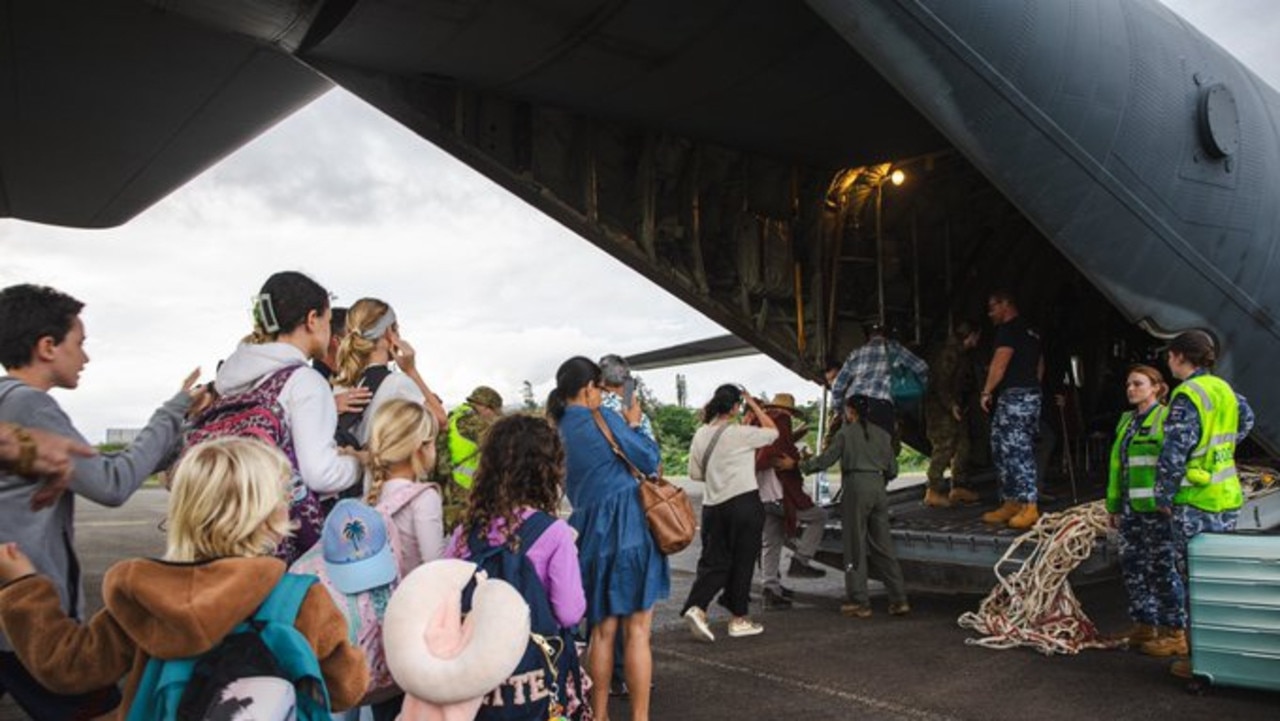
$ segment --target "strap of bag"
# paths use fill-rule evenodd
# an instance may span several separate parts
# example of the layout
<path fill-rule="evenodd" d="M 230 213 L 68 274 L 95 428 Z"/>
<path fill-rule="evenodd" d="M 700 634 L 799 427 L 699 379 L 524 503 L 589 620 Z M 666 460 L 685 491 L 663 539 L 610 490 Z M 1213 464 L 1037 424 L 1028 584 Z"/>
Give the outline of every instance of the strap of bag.
<path fill-rule="evenodd" d="M 643 482 L 647 476 L 636 467 L 620 448 L 606 422 L 603 416 L 598 409 L 592 409 L 592 414 L 596 424 L 603 434 L 608 442 L 614 454 L 623 461 L 637 482 Z"/>
<path fill-rule="evenodd" d="M 704 480 L 707 478 L 709 469 L 708 463 L 713 452 L 720 438 L 730 424 L 726 423 L 717 430 L 713 436 L 702 458 L 702 464 Z"/>

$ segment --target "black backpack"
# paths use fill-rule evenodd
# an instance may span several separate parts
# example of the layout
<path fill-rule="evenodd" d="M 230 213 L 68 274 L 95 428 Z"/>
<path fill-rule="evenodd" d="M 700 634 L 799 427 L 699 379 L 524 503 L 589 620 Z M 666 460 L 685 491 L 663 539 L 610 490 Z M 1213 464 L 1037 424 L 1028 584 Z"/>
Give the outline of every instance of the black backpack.
<path fill-rule="evenodd" d="M 521 593 L 530 610 L 531 637 L 523 658 L 508 679 L 486 697 L 476 717 L 480 721 L 498 721 L 541 720 L 561 716 L 578 721 L 591 718 L 589 701 L 586 697 L 580 660 L 572 631 L 560 626 L 552 611 L 547 592 L 526 552 L 556 519 L 544 512 L 536 511 L 518 526 L 513 534 L 518 540 L 518 551 L 513 551 L 509 542 L 490 547 L 485 530 L 473 532 L 468 538 L 469 560 L 485 571 L 489 578 L 504 580 Z M 462 608 L 464 613 L 470 611 L 474 580 L 464 592 Z M 549 693 L 533 699 L 537 689 L 544 689 Z"/>

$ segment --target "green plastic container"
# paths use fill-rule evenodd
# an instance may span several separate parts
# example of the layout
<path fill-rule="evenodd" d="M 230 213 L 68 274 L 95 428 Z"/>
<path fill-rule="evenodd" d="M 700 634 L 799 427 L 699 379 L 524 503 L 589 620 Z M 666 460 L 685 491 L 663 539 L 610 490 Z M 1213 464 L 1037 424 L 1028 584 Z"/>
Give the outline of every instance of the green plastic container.
<path fill-rule="evenodd" d="M 1190 587 L 1190 645 L 1192 670 L 1195 675 L 1217 685 L 1280 691 L 1280 536 L 1213 534 L 1205 533 L 1191 539 L 1188 552 Z"/>

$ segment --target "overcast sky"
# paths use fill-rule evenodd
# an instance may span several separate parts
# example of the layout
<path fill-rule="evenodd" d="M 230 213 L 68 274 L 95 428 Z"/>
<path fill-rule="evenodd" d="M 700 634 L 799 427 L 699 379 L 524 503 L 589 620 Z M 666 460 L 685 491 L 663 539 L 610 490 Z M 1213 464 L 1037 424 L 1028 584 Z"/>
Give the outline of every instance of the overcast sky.
<path fill-rule="evenodd" d="M 544 397 L 559 363 L 573 354 L 631 353 L 723 333 L 722 329 L 528 205 L 339 88 L 300 111 L 125 226 L 107 231 L 70 230 L 0 219 L 0 287 L 20 282 L 48 283 L 84 300 L 91 361 L 76 392 L 54 391 L 86 437 L 99 441 L 108 427 L 139 427 L 193 366 L 204 366 L 206 379 L 249 328 L 249 299 L 273 270 L 302 269 L 338 295 L 341 306 L 369 294 L 396 307 L 403 334 L 419 349 L 421 372 L 451 406 L 479 383 L 491 384 L 513 403 L 527 378 Z M 1280 85 L 1280 6 L 1271 0 L 1170 0 L 1166 3 L 1239 57 L 1275 88 Z M 690 403 L 701 404 L 721 381 L 743 382 L 756 392 L 792 391 L 801 399 L 816 398 L 819 389 L 763 356 L 686 367 Z M 675 369 L 641 374 L 661 400 L 675 401 Z"/>

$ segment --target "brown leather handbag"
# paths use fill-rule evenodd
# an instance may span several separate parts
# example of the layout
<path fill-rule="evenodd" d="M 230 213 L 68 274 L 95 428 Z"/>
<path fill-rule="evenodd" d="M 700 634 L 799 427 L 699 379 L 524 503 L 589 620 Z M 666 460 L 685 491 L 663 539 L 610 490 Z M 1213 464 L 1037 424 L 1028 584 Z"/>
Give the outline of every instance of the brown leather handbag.
<path fill-rule="evenodd" d="M 665 555 L 677 553 L 691 544 L 696 533 L 696 518 L 691 501 L 683 489 L 661 477 L 651 478 L 642 473 L 621 450 L 603 417 L 598 410 L 592 410 L 593 416 L 597 425 L 607 440 L 616 456 L 626 464 L 632 476 L 637 480 L 639 496 L 650 531 L 660 551 Z"/>

